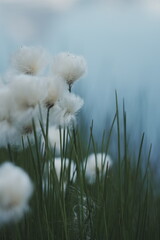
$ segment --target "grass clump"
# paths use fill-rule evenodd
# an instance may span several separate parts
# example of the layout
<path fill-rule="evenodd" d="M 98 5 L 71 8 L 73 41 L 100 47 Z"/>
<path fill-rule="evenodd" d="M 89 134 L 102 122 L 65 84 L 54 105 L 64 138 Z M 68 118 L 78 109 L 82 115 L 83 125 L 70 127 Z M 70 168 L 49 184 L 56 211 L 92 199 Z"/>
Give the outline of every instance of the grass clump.
<path fill-rule="evenodd" d="M 52 240 L 109 240 L 113 239 L 134 240 L 141 240 L 160 239 L 160 196 L 158 192 L 155 192 L 155 181 L 153 171 L 151 165 L 151 146 L 145 158 L 143 154 L 143 147 L 145 138 L 143 134 L 140 140 L 139 149 L 135 149 L 134 155 L 131 155 L 132 146 L 129 146 L 127 135 L 127 120 L 124 104 L 123 107 L 123 124 L 120 123 L 118 102 L 116 97 L 116 112 L 110 127 L 103 135 L 100 144 L 95 141 L 94 136 L 93 123 L 90 129 L 90 133 L 88 137 L 81 133 L 85 131 L 77 128 L 63 130 L 59 128 L 60 134 L 60 155 L 58 161 L 55 148 L 50 147 L 48 140 L 48 129 L 42 129 L 43 135 L 45 140 L 43 149 L 34 127 L 34 131 L 35 145 L 31 144 L 28 138 L 28 147 L 18 151 L 10 146 L 6 149 L 0 149 L 1 163 L 8 159 L 27 171 L 33 182 L 35 191 L 30 203 L 30 212 L 25 215 L 22 221 L 6 225 L 0 228 L 0 240 L 7 240 L 36 239 L 41 240 L 45 239 Z M 90 169 L 95 175 L 94 181 L 88 181 L 87 176 L 87 161 L 92 152 L 95 160 L 95 169 Z M 112 158 L 112 166 L 104 165 L 109 153 Z M 98 153 L 103 153 L 101 156 L 101 168 L 99 164 Z M 111 137 L 114 137 L 114 148 L 111 146 Z"/>

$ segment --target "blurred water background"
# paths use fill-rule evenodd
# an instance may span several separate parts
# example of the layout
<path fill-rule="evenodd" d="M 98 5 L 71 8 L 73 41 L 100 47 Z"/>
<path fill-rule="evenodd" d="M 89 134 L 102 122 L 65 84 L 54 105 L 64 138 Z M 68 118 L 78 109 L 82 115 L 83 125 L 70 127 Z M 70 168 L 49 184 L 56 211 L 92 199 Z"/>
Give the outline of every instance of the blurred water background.
<path fill-rule="evenodd" d="M 58 1 L 59 5 L 55 0 L 53 5 L 51 0 L 43 1 L 10 1 L 0 2 L 0 67 L 1 76 L 5 72 L 8 66 L 11 54 L 21 45 L 39 45 L 43 46 L 52 54 L 56 54 L 63 51 L 67 51 L 84 56 L 88 63 L 88 72 L 86 76 L 75 84 L 74 91 L 84 98 L 85 102 L 83 112 L 87 126 L 91 124 L 92 118 L 94 121 L 95 134 L 98 140 L 102 132 L 113 118 L 115 111 L 115 89 L 118 93 L 119 105 L 121 112 L 124 98 L 127 115 L 128 129 L 134 147 L 138 146 L 140 141 L 139 139 L 143 132 L 145 132 L 147 146 L 153 142 L 153 150 L 152 154 L 157 163 L 159 154 L 160 118 L 160 14 L 160 4 L 156 1 L 125 1 L 83 0 L 75 1 L 75 5 L 71 6 L 74 0 Z"/>

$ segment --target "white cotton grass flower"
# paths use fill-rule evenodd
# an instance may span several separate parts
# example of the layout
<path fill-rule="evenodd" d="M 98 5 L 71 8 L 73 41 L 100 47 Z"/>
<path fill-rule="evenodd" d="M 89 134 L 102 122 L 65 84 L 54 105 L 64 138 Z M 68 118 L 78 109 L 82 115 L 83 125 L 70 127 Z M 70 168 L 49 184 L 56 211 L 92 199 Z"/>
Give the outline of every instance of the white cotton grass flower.
<path fill-rule="evenodd" d="M 15 114 L 12 114 L 13 123 L 15 127 L 21 136 L 26 134 L 30 134 L 33 133 L 33 122 L 34 122 L 36 129 L 36 133 L 39 129 L 40 131 L 39 117 L 40 119 L 39 112 L 39 108 L 37 107 L 35 108 L 29 108 L 24 111 L 18 111 L 18 110 L 13 113 Z"/>
<path fill-rule="evenodd" d="M 99 176 L 104 176 L 108 167 L 109 170 L 112 165 L 112 160 L 110 156 L 105 154 L 106 153 L 99 153 L 95 155 L 94 153 L 90 155 L 89 155 L 87 159 L 87 163 L 86 160 L 84 164 L 85 172 L 85 176 L 89 183 L 91 184 L 95 182 L 96 180 L 97 171 L 99 172 Z"/>
<path fill-rule="evenodd" d="M 5 147 L 5 149 L 8 145 L 8 144 L 17 148 L 17 149 L 21 149 L 22 147 L 22 137 L 23 139 L 24 147 L 28 147 L 28 137 L 31 144 L 35 142 L 33 131 L 33 127 L 31 123 L 30 125 L 28 121 L 24 121 L 28 123 L 26 125 L 22 122 L 17 122 L 15 125 L 15 122 L 11 123 L 9 123 L 6 121 L 1 121 L 0 124 L 0 147 Z M 38 127 L 38 131 L 36 127 L 36 130 L 38 137 L 40 133 L 40 131 Z M 20 123 L 20 125 L 17 124 Z"/>
<path fill-rule="evenodd" d="M 87 67 L 86 61 L 85 61 L 84 57 L 71 54 L 72 53 L 65 52 L 63 52 L 54 57 L 53 64 L 53 73 L 57 75 L 62 77 L 69 85 L 71 85 L 78 79 L 83 76 L 86 71 Z"/>
<path fill-rule="evenodd" d="M 63 146 L 63 142 L 69 141 L 69 137 L 67 140 L 67 130 L 64 137 L 64 131 L 63 127 L 60 131 L 59 128 L 54 127 L 56 126 L 51 126 L 50 128 L 49 126 L 48 133 L 48 137 L 49 143 L 52 148 L 56 148 L 55 149 L 56 154 L 60 154 L 61 146 L 60 147 L 61 143 L 61 141 Z M 61 130 L 61 139 L 60 136 L 60 132 Z M 65 140 L 64 138 L 65 136 Z"/>
<path fill-rule="evenodd" d="M 0 121 L 7 121 L 9 124 L 11 121 L 11 112 L 13 108 L 13 97 L 10 89 L 6 86 L 5 86 L 1 88 L 0 89 Z"/>
<path fill-rule="evenodd" d="M 37 109 L 30 109 L 23 111 L 18 111 L 13 108 L 13 111 L 6 112 L 5 113 L 1 107 L 1 103 L 0 101 L 0 146 L 3 147 L 7 147 L 8 143 L 9 144 L 13 146 L 21 146 L 22 142 L 22 136 L 24 136 L 28 134 L 31 135 L 31 133 L 33 133 L 32 121 L 39 120 L 38 119 Z M 36 121 L 36 130 L 39 130 L 39 125 Z M 3 113 L 3 117 L 2 119 L 2 115 L 1 113 Z M 28 143 L 28 141 L 25 142 Z M 27 146 L 26 143 L 25 146 Z M 32 141 L 33 143 L 33 138 Z"/>
<path fill-rule="evenodd" d="M 67 92 L 56 104 L 51 112 L 50 117 L 51 123 L 53 119 L 53 123 L 55 124 L 63 127 L 71 125 L 76 123 L 76 115 L 83 105 L 84 103 L 83 99 L 76 95 L 72 93 Z"/>
<path fill-rule="evenodd" d="M 66 173 L 70 174 L 70 180 L 76 181 L 74 180 L 76 179 L 75 164 L 74 165 L 73 161 L 71 161 L 68 159 L 67 158 L 62 160 L 61 158 L 55 158 L 54 163 L 55 170 L 57 175 L 58 180 L 60 181 L 60 179 L 63 173 L 65 176 L 63 177 L 67 178 L 66 174 L 67 175 L 68 174 Z M 68 173 L 68 170 L 69 170 L 71 171 L 69 173 Z M 70 166 L 70 170 L 69 168 L 69 164 Z"/>
<path fill-rule="evenodd" d="M 77 174 L 76 170 L 76 166 L 74 162 L 73 161 L 66 158 L 67 159 L 62 159 L 59 157 L 60 158 L 55 158 L 54 160 L 50 162 L 45 164 L 45 168 L 43 184 L 43 188 L 47 190 L 48 188 L 52 188 L 54 187 L 50 181 L 50 186 L 47 184 L 49 183 L 48 179 L 50 179 L 50 175 L 53 176 L 54 171 L 56 174 L 57 180 L 62 183 L 62 188 L 65 192 L 66 188 L 68 179 L 70 181 L 71 181 L 75 182 L 76 180 Z"/>
<path fill-rule="evenodd" d="M 48 62 L 47 55 L 43 48 L 39 47 L 34 47 L 24 46 L 20 48 L 19 49 L 14 55 L 13 55 L 11 63 L 13 70 L 18 74 L 37 75 L 41 73 L 45 68 Z"/>
<path fill-rule="evenodd" d="M 18 132 L 16 128 L 15 128 L 13 120 L 14 107 L 14 101 L 10 88 L 9 89 L 6 85 L 5 87 L 0 88 L 0 146 L 2 147 L 6 147 L 8 143 L 15 143 L 16 140 L 17 142 Z"/>
<path fill-rule="evenodd" d="M 13 124 L 8 122 L 9 121 L 0 121 L 0 147 L 6 147 L 9 145 L 7 144 L 14 145 L 16 144 L 14 143 L 18 143 L 19 137 L 19 133 Z"/>
<path fill-rule="evenodd" d="M 41 103 L 44 99 L 46 95 L 46 85 L 42 78 L 37 77 L 33 76 L 22 75 L 18 75 L 13 77 L 13 81 L 9 84 L 9 87 L 12 93 L 12 97 L 14 104 L 11 114 L 13 124 L 19 133 L 19 135 L 20 139 L 22 135 L 29 134 L 33 132 L 33 121 L 35 122 L 36 130 L 40 131 L 39 118 L 40 120 L 40 115 L 39 108 Z"/>
<path fill-rule="evenodd" d="M 43 100 L 45 96 L 44 85 L 43 81 L 39 81 L 41 80 L 37 77 L 35 77 L 24 75 L 19 75 L 14 77 L 13 76 L 13 81 L 11 82 L 9 86 L 12 92 L 12 95 L 14 99 L 16 108 L 17 107 L 21 110 L 25 110 L 29 108 L 34 108 Z"/>
<path fill-rule="evenodd" d="M 55 76 L 53 77 L 49 77 L 45 79 L 46 87 L 47 88 L 46 91 L 46 96 L 44 100 L 44 105 L 48 108 L 53 107 L 58 99 L 61 97 L 66 90 L 67 88 L 65 83 L 61 77 Z"/>
<path fill-rule="evenodd" d="M 16 166 L 9 162 L 5 162 L 7 163 L 3 163 L 0 167 L 0 225 L 1 225 L 14 221 L 14 222 L 20 220 L 23 216 L 25 212 L 29 209 L 28 204 L 28 202 L 33 192 L 33 185 L 29 177 L 25 171 L 21 168 Z"/>

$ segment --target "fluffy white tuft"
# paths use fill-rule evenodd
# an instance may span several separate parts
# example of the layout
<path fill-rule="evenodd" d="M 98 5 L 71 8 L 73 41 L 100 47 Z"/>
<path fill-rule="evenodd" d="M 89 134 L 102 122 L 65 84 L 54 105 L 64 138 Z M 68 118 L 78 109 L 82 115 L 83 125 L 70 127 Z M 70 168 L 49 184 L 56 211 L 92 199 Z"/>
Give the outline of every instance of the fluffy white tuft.
<path fill-rule="evenodd" d="M 56 104 L 51 113 L 51 122 L 53 118 L 53 123 L 62 126 L 69 126 L 70 124 L 74 124 L 76 120 L 75 114 L 80 110 L 84 103 L 83 99 L 82 99 L 78 96 L 72 93 L 68 93 L 68 91 Z"/>
<path fill-rule="evenodd" d="M 12 66 L 16 73 L 20 74 L 35 75 L 36 75 L 43 71 L 47 64 L 47 55 L 43 48 L 37 47 L 22 46 L 17 52 L 16 52 L 12 58 Z"/>
<path fill-rule="evenodd" d="M 64 184 L 62 184 L 62 188 L 65 192 L 66 188 L 66 186 L 68 181 L 68 177 L 69 175 L 69 180 L 75 182 L 76 180 L 77 174 L 76 170 L 76 166 L 72 160 L 67 159 L 55 158 L 54 161 L 50 162 L 45 165 L 45 169 L 47 174 L 45 176 L 43 183 L 44 189 L 47 189 L 48 185 L 48 177 L 50 180 L 50 174 L 54 174 L 54 168 L 55 170 L 58 181 L 60 181 Z M 51 187 L 50 185 L 51 189 L 53 187 L 50 181 Z"/>
<path fill-rule="evenodd" d="M 78 79 L 86 72 L 87 66 L 85 59 L 81 56 L 77 56 L 70 53 L 63 52 L 54 57 L 53 66 L 53 73 L 60 76 L 70 85 L 72 84 Z"/>
<path fill-rule="evenodd" d="M 97 170 L 99 171 L 99 175 L 102 176 L 105 174 L 107 168 L 108 166 L 108 170 L 112 165 L 112 160 L 109 155 L 107 155 L 104 153 L 100 153 L 96 154 L 91 154 L 88 158 L 86 164 L 86 170 L 85 175 L 89 183 L 93 184 L 96 180 Z"/>
<path fill-rule="evenodd" d="M 47 87 L 46 92 L 47 92 L 46 96 L 44 100 L 44 103 L 47 108 L 50 107 L 54 106 L 56 102 L 63 94 L 66 90 L 67 88 L 65 83 L 61 77 L 56 76 L 54 77 L 50 77 L 45 79 L 46 81 L 46 85 Z"/>
<path fill-rule="evenodd" d="M 29 108 L 34 108 L 42 101 L 45 96 L 44 85 L 42 81 L 37 77 L 35 77 L 24 75 L 19 75 L 14 77 L 12 82 L 9 85 L 14 99 L 15 101 L 15 106 L 16 106 L 21 110 L 25 110 Z"/>
<path fill-rule="evenodd" d="M 11 112 L 13 108 L 14 103 L 13 102 L 13 97 L 10 89 L 6 86 L 5 86 L 1 88 L 0 89 L 0 121 L 6 121 L 10 123 L 11 119 Z"/>
<path fill-rule="evenodd" d="M 68 170 L 69 171 L 70 170 L 69 175 L 70 173 L 70 180 L 72 180 L 72 178 L 74 182 L 76 178 L 75 167 L 75 163 L 74 165 L 73 161 L 71 161 L 68 159 L 63 159 L 63 160 L 60 158 L 55 158 L 54 164 L 58 180 L 60 180 L 60 179 L 61 176 L 63 171 L 63 175 L 65 171 L 67 175 Z M 69 169 L 69 165 L 70 165 L 70 169 Z M 68 177 L 66 176 L 65 176 L 66 178 Z"/>
<path fill-rule="evenodd" d="M 51 127 L 49 127 L 48 132 L 48 136 L 49 142 L 51 146 L 51 147 L 55 148 L 57 154 L 60 154 L 60 132 L 59 128 L 57 128 L 53 126 Z M 64 140 L 64 129 L 61 129 L 61 137 L 62 145 L 65 140 L 66 143 L 67 139 L 67 137 L 66 135 Z M 69 141 L 69 138 L 68 139 Z"/>
<path fill-rule="evenodd" d="M 28 202 L 33 192 L 33 186 L 31 181 L 29 177 L 24 170 L 19 167 L 16 166 L 11 163 L 8 162 L 3 164 L 0 167 L 0 223 L 1 225 L 12 221 L 15 221 L 19 220 L 28 209 Z"/>
<path fill-rule="evenodd" d="M 21 141 L 19 134 L 19 133 L 12 123 L 10 123 L 7 121 L 0 121 L 0 147 L 6 147 L 8 144 L 15 145 L 15 143 L 18 143 L 19 146 L 20 139 Z"/>

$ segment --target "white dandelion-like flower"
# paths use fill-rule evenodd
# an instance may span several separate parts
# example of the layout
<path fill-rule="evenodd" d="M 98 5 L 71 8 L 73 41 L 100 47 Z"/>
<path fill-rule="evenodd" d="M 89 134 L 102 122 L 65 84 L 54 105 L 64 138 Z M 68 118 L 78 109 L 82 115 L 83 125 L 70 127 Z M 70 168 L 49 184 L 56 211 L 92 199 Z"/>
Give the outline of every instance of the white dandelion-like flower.
<path fill-rule="evenodd" d="M 106 175 L 105 174 L 106 170 L 110 168 L 112 165 L 112 160 L 109 155 L 107 155 L 104 153 L 99 153 L 97 154 L 92 154 L 87 158 L 87 162 L 85 162 L 84 166 L 86 166 L 85 176 L 89 183 L 93 184 L 96 180 L 97 171 L 98 171 L 100 176 Z"/>
<path fill-rule="evenodd" d="M 12 58 L 12 62 L 11 64 L 13 68 L 14 71 L 19 74 L 36 75 L 42 72 L 46 66 L 48 61 L 46 52 L 40 47 L 35 47 L 23 46 L 16 52 Z"/>
<path fill-rule="evenodd" d="M 13 97 L 11 91 L 7 86 L 2 86 L 4 87 L 0 88 L 0 121 L 7 121 L 9 124 L 11 121 L 11 112 L 13 108 L 14 104 Z"/>
<path fill-rule="evenodd" d="M 13 124 L 8 122 L 8 121 L 4 120 L 6 121 L 0 121 L 0 147 L 7 147 L 8 144 L 13 145 L 18 142 L 19 144 L 19 133 Z"/>
<path fill-rule="evenodd" d="M 70 53 L 63 52 L 54 57 L 53 66 L 53 73 L 60 76 L 70 85 L 71 85 L 78 79 L 86 72 L 87 66 L 85 59 L 81 56 L 77 56 Z"/>
<path fill-rule="evenodd" d="M 74 182 L 76 178 L 76 172 L 74 176 L 75 168 L 75 163 L 74 165 L 73 161 L 71 161 L 68 159 L 63 159 L 63 160 L 60 158 L 55 158 L 54 163 L 55 170 L 57 175 L 58 180 L 60 181 L 60 179 L 62 175 L 62 172 L 65 176 L 66 179 L 67 177 L 67 172 L 69 175 L 70 173 L 70 181 L 73 177 Z M 69 169 L 69 165 L 70 165 L 70 169 Z M 68 172 L 70 170 L 69 174 Z"/>
<path fill-rule="evenodd" d="M 55 76 L 54 77 L 50 77 L 45 79 L 46 83 L 46 96 L 44 100 L 44 103 L 47 108 L 53 107 L 58 99 L 61 97 L 66 90 L 67 88 L 65 83 L 61 77 Z"/>
<path fill-rule="evenodd" d="M 13 97 L 15 102 L 15 106 L 20 110 L 25 110 L 29 108 L 34 108 L 43 100 L 45 96 L 44 85 L 43 81 L 39 81 L 41 80 L 37 77 L 35 77 L 24 75 L 17 75 L 19 76 L 15 76 L 9 86 L 11 90 L 12 94 Z"/>
<path fill-rule="evenodd" d="M 62 127 L 72 125 L 70 124 L 75 124 L 76 120 L 76 113 L 80 110 L 84 103 L 83 99 L 76 95 L 72 93 L 68 93 L 68 91 L 56 104 L 50 114 L 50 119 L 52 123 L 52 120 L 54 124 L 62 126 Z"/>
<path fill-rule="evenodd" d="M 77 174 L 76 170 L 76 166 L 72 160 L 67 159 L 55 158 L 53 161 L 46 164 L 45 165 L 45 171 L 43 183 L 43 188 L 47 190 L 48 188 L 48 187 L 52 188 L 54 187 L 50 181 L 50 185 L 51 183 L 50 187 L 48 184 L 48 177 L 49 179 L 51 174 L 53 176 L 54 171 L 55 169 L 56 176 L 59 182 L 61 181 L 63 184 L 62 183 L 62 188 L 65 192 L 68 180 L 71 181 L 75 182 L 76 180 Z"/>
<path fill-rule="evenodd" d="M 69 141 L 69 136 L 68 139 L 67 139 L 67 130 L 64 137 L 64 130 L 62 127 L 61 132 L 61 138 L 60 136 L 60 132 L 59 128 L 54 127 L 56 126 L 51 126 L 50 128 L 49 126 L 48 132 L 48 136 L 49 142 L 52 148 L 55 148 L 56 154 L 60 154 L 61 144 L 62 142 L 62 146 L 65 141 L 65 144 L 67 140 Z"/>
<path fill-rule="evenodd" d="M 9 89 L 6 85 L 5 87 L 0 88 L 0 146 L 2 147 L 6 147 L 8 143 L 15 143 L 15 140 L 17 140 L 18 133 L 17 130 L 14 125 L 13 120 L 14 106 L 15 108 L 14 101 L 10 88 Z"/>
<path fill-rule="evenodd" d="M 40 116 L 39 115 L 39 109 L 38 107 L 34 108 L 35 109 L 30 108 L 24 111 L 15 111 L 13 115 L 12 113 L 13 124 L 21 136 L 26 134 L 30 134 L 33 133 L 33 121 L 34 123 L 36 128 L 36 132 L 40 131 L 40 127 L 39 120 Z"/>
<path fill-rule="evenodd" d="M 29 177 L 25 171 L 19 167 L 16 166 L 11 163 L 8 162 L 3 164 L 0 167 L 0 224 L 2 225 L 9 222 L 19 220 L 29 208 L 28 206 L 28 202 L 33 192 L 33 185 Z"/>

